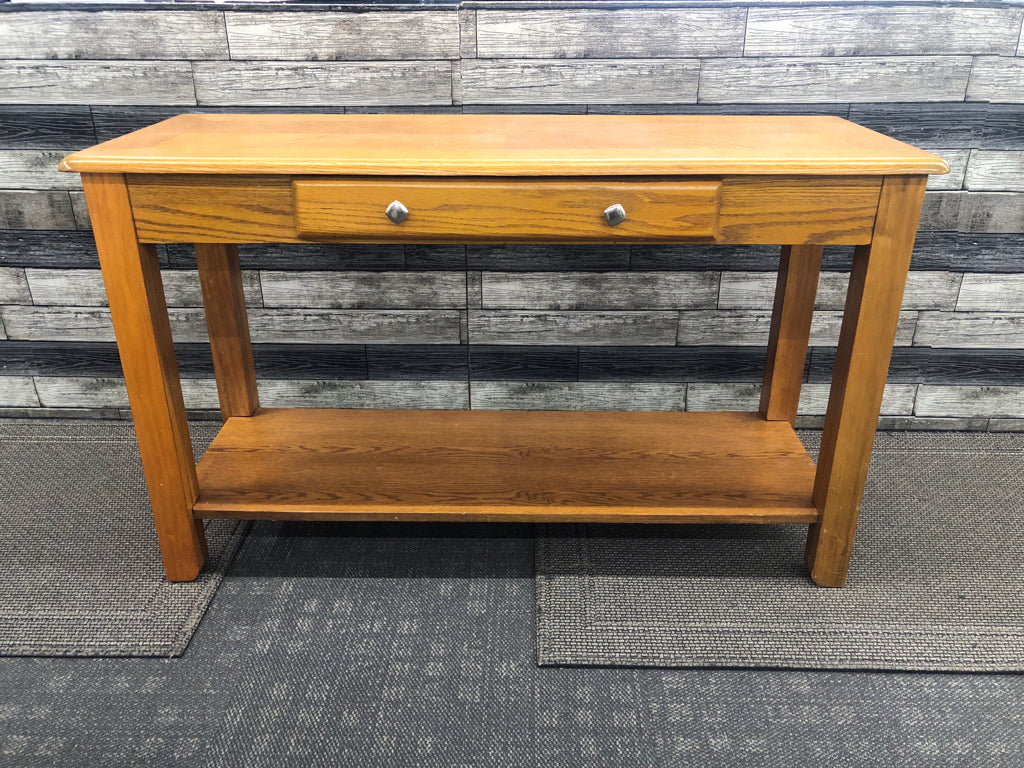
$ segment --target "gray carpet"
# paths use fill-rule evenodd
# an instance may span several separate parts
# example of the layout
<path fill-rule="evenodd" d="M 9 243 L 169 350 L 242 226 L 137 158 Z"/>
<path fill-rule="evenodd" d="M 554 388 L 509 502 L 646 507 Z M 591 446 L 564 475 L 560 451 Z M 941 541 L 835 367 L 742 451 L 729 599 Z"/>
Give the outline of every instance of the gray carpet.
<path fill-rule="evenodd" d="M 1011 434 L 943 433 L 878 433 L 847 586 L 840 590 L 815 588 L 801 562 L 806 526 L 544 526 L 537 541 L 538 660 L 543 665 L 599 665 L 811 668 L 960 671 L 1023 671 L 1024 659 L 1024 436 Z M 819 434 L 803 435 L 812 451 Z"/>
<path fill-rule="evenodd" d="M 182 654 L 218 587 L 244 533 L 245 525 L 232 521 L 212 521 L 207 528 L 210 556 L 198 580 L 174 585 L 165 581 L 133 430 L 129 422 L 1 420 L 0 425 L 0 465 L 4 470 L 0 501 L 0 655 L 65 656 L 177 656 Z M 202 423 L 194 432 L 200 448 L 211 440 L 217 426 Z"/>

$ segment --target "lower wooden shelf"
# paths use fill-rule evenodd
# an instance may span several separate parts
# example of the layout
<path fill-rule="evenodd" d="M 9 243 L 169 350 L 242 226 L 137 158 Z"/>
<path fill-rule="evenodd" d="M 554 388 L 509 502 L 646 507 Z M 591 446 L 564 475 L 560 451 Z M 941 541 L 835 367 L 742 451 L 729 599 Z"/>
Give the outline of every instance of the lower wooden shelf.
<path fill-rule="evenodd" d="M 757 413 L 713 412 L 418 411 L 372 410 L 261 409 L 252 417 L 228 419 L 197 467 L 200 492 L 193 514 L 200 518 L 259 518 L 325 520 L 456 520 L 598 522 L 814 522 L 818 516 L 811 500 L 815 466 L 788 422 L 766 422 Z"/>

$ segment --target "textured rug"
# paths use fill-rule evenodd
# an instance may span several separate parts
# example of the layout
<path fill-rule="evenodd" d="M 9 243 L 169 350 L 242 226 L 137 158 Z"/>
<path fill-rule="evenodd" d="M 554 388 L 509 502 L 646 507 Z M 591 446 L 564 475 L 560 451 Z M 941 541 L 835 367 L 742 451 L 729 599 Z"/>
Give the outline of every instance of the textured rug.
<path fill-rule="evenodd" d="M 132 425 L 126 422 L 4 420 L 0 422 L 0 461 L 4 474 L 0 489 L 0 655 L 53 656 L 181 656 L 216 590 L 244 534 L 245 524 L 229 521 L 211 521 L 207 528 L 210 556 L 197 581 L 173 584 L 165 581 Z M 192 427 L 198 455 L 214 436 L 217 426 L 203 423 Z"/>
<path fill-rule="evenodd" d="M 847 585 L 844 589 L 821 589 L 812 584 L 802 562 L 805 526 L 543 526 L 537 541 L 538 658 L 540 665 L 702 666 L 957 671 L 1024 671 L 1024 435 L 963 433 L 878 433 Z M 821 435 L 801 435 L 813 453 Z"/>

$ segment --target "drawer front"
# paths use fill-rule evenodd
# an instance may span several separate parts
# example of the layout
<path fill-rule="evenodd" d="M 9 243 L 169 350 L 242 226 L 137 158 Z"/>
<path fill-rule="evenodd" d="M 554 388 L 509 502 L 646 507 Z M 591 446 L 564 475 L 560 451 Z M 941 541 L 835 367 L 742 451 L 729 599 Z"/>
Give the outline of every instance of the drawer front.
<path fill-rule="evenodd" d="M 600 182 L 553 180 L 386 180 L 300 179 L 293 181 L 296 230 L 300 238 L 447 241 L 637 241 L 714 240 L 717 235 L 721 181 L 620 181 Z M 397 201 L 407 213 L 393 213 L 398 222 L 388 217 L 387 208 Z M 606 215 L 606 210 L 619 205 L 626 218 L 614 224 L 616 210 Z"/>

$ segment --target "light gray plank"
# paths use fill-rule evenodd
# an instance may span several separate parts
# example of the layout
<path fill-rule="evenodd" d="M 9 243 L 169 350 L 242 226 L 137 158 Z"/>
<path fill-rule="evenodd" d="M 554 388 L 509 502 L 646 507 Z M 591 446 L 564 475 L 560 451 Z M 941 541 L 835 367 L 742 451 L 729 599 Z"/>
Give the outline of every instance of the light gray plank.
<path fill-rule="evenodd" d="M 665 311 L 631 312 L 551 312 L 471 310 L 468 317 L 470 342 L 476 344 L 530 344 L 627 345 L 673 345 L 675 341 L 678 313 Z"/>
<path fill-rule="evenodd" d="M 62 158 L 71 152 L 48 150 L 0 150 L 0 183 L 10 188 L 25 189 L 81 189 L 80 174 L 58 171 L 58 165 Z"/>
<path fill-rule="evenodd" d="M 745 11 L 741 8 L 684 8 L 661 9 L 648 7 L 640 9 L 575 9 L 511 11 L 482 9 L 477 12 L 477 48 L 479 56 L 485 58 L 677 58 L 711 56 L 741 56 L 743 48 Z"/>
<path fill-rule="evenodd" d="M 923 230 L 944 231 L 957 231 L 967 233 L 1013 233 L 1024 232 L 1024 194 L 1009 192 L 930 192 L 926 195 L 919 228 Z"/>
<path fill-rule="evenodd" d="M 472 405 L 473 409 L 522 410 L 620 410 L 683 411 L 686 405 L 686 384 L 666 383 L 578 382 L 515 382 L 483 381 L 472 384 Z"/>
<path fill-rule="evenodd" d="M 696 101 L 700 63 L 695 59 L 567 60 L 478 60 L 464 60 L 461 65 L 462 95 L 465 104 L 546 104 L 565 103 L 628 104 L 635 103 L 640 95 L 645 103 L 692 103 Z"/>
<path fill-rule="evenodd" d="M 753 411 L 759 408 L 760 385 L 739 383 L 690 383 L 687 390 L 688 398 L 687 409 L 695 411 Z M 917 384 L 886 384 L 884 392 L 881 413 L 885 415 L 908 415 L 913 413 Z M 823 415 L 826 411 L 830 387 L 829 383 L 811 383 L 802 385 L 798 409 L 801 415 Z"/>
<path fill-rule="evenodd" d="M 222 13 L 164 10 L 159 12 L 120 10 L 78 12 L 72 11 L 5 13 L 0 24 L 0 49 L 5 59 L 212 59 L 229 57 Z"/>
<path fill-rule="evenodd" d="M 718 305 L 718 309 L 753 309 L 770 311 L 773 305 L 776 280 L 776 274 L 761 272 L 727 272 L 722 274 L 721 290 Z M 940 310 L 953 310 L 956 304 L 961 275 L 957 273 L 938 271 L 914 271 L 909 274 L 903 302 L 903 310 L 935 309 Z M 819 281 L 815 307 L 820 310 L 843 310 L 849 278 L 848 273 L 832 272 L 822 272 Z"/>
<path fill-rule="evenodd" d="M 971 273 L 964 276 L 956 306 L 957 311 L 998 311 L 1011 312 L 1024 308 L 1024 274 L 989 274 Z"/>
<path fill-rule="evenodd" d="M 0 62 L 0 104 L 33 103 L 41 104 L 166 105 L 196 105 L 191 65 L 184 61 L 151 62 L 87 61 L 61 62 L 51 61 Z"/>
<path fill-rule="evenodd" d="M 40 403 L 31 377 L 11 376 L 0 376 L 0 407 L 38 407 Z"/>
<path fill-rule="evenodd" d="M 719 272 L 616 272 L 612 273 L 484 272 L 482 278 L 482 307 L 492 309 L 599 310 L 604 309 L 684 309 L 715 308 L 717 299 Z"/>
<path fill-rule="evenodd" d="M 459 29 L 457 13 L 454 9 L 449 11 L 373 12 L 305 12 L 301 13 L 229 12 L 225 13 L 232 60 L 301 60 L 324 61 L 456 59 L 459 55 Z"/>
<path fill-rule="evenodd" d="M 949 348 L 1024 348 L 1024 313 L 922 312 L 919 318 L 913 346 Z"/>
<path fill-rule="evenodd" d="M 1024 418 L 1019 418 L 1001 419 L 998 418 L 989 420 L 988 425 L 988 431 L 993 432 L 1024 432 Z"/>
<path fill-rule="evenodd" d="M 15 304 L 31 304 L 32 300 L 25 274 L 25 269 L 13 267 L 0 267 L 0 305 Z"/>
<path fill-rule="evenodd" d="M 74 191 L 69 191 L 69 195 L 74 219 L 77 229 L 84 230 L 91 230 L 91 221 L 87 204 L 85 199 L 84 192 Z"/>
<path fill-rule="evenodd" d="M 99 270 L 78 269 L 43 269 L 29 268 L 25 270 L 33 301 L 37 306 L 107 306 L 107 301 L 102 276 Z M 177 307 L 202 307 L 202 298 L 197 272 L 193 270 L 163 270 L 162 277 L 167 305 Z M 261 300 L 259 276 L 257 272 L 246 270 L 242 273 L 243 289 L 249 307 L 261 307 Z"/>
<path fill-rule="evenodd" d="M 959 226 L 959 219 L 962 200 L 965 193 L 955 192 L 926 192 L 918 228 L 922 231 L 957 231 Z"/>
<path fill-rule="evenodd" d="M 969 190 L 1024 192 L 1024 151 L 1004 151 L 972 150 L 966 171 L 965 188 Z"/>
<path fill-rule="evenodd" d="M 261 274 L 265 306 L 270 307 L 332 308 L 411 308 L 416 309 L 439 308 L 464 308 L 466 304 L 466 273 L 449 271 L 385 272 L 351 271 L 341 272 L 289 272 L 264 270 Z"/>
<path fill-rule="evenodd" d="M 262 309 L 249 311 L 249 322 L 253 340 L 257 342 L 292 343 L 383 344 L 460 344 L 460 312 L 453 310 L 278 310 Z"/>
<path fill-rule="evenodd" d="M 195 87 L 200 105 L 307 106 L 329 103 L 338 106 L 379 105 L 431 105 L 451 103 L 451 64 L 446 61 L 391 61 L 362 63 L 344 62 L 300 63 L 199 62 L 195 64 Z"/>
<path fill-rule="evenodd" d="M 798 101 L 811 103 L 886 102 L 913 102 L 958 101 L 963 100 L 971 65 L 971 58 L 966 56 L 906 56 L 902 57 L 863 57 L 759 59 L 711 59 L 703 61 L 698 98 L 699 103 L 747 102 L 752 103 Z"/>
<path fill-rule="evenodd" d="M 104 308 L 81 307 L 55 308 L 20 306 L 0 307 L 0 314 L 10 339 L 19 340 L 90 341 L 115 341 L 108 311 Z M 177 309 L 170 312 L 176 341 L 206 341 L 205 319 L 200 309 Z"/>
<path fill-rule="evenodd" d="M 838 56 L 952 54 L 986 54 L 1013 55 L 1024 11 L 1012 8 L 899 6 L 851 7 L 831 7 L 802 8 L 750 8 L 746 30 L 745 56 L 786 56 L 795 55 Z"/>
<path fill-rule="evenodd" d="M 458 18 L 460 37 L 459 58 L 475 58 L 477 55 L 477 10 L 460 8 L 458 12 Z"/>
<path fill-rule="evenodd" d="M 267 407 L 373 408 L 440 409 L 469 409 L 469 385 L 465 381 L 352 381 L 260 380 L 259 385 L 260 403 Z"/>
<path fill-rule="evenodd" d="M 917 430 L 924 431 L 985 431 L 988 427 L 990 421 L 986 418 L 956 418 L 934 417 L 900 416 L 880 416 L 878 423 L 878 430 L 905 431 Z M 797 429 L 801 428 L 798 422 Z M 820 424 L 817 428 L 821 428 Z"/>
<path fill-rule="evenodd" d="M 949 173 L 941 175 L 932 175 L 928 177 L 927 190 L 960 190 L 963 186 L 971 151 L 963 149 L 929 149 L 934 153 L 940 155 L 946 160 L 950 167 Z"/>
<path fill-rule="evenodd" d="M 967 91 L 967 101 L 987 101 L 999 103 L 1024 103 L 1024 58 L 1018 57 L 1014 58 L 1006 57 L 984 56 L 975 58 Z"/>
<path fill-rule="evenodd" d="M 678 346 L 716 346 L 767 345 L 771 316 L 771 311 L 731 310 L 683 312 L 679 314 Z M 819 311 L 814 314 L 811 328 L 810 343 L 814 346 L 833 346 L 837 344 L 842 318 L 842 311 Z M 900 315 L 895 342 L 895 346 L 909 346 L 913 340 L 917 314 L 913 311 L 902 311 Z"/>
<path fill-rule="evenodd" d="M 469 271 L 467 274 L 467 309 L 482 309 L 482 273 L 478 271 Z"/>
<path fill-rule="evenodd" d="M 921 416 L 1020 418 L 1024 417 L 1024 387 L 1002 386 L 948 386 L 922 384 L 920 388 L 915 413 Z"/>
<path fill-rule="evenodd" d="M 0 229 L 21 230 L 72 230 L 76 228 L 71 202 L 67 192 L 59 191 L 12 191 L 0 190 Z"/>
<path fill-rule="evenodd" d="M 45 407 L 91 408 L 125 408 L 129 406 L 124 380 L 120 378 L 106 377 L 35 377 L 35 385 L 39 394 L 40 404 Z"/>

